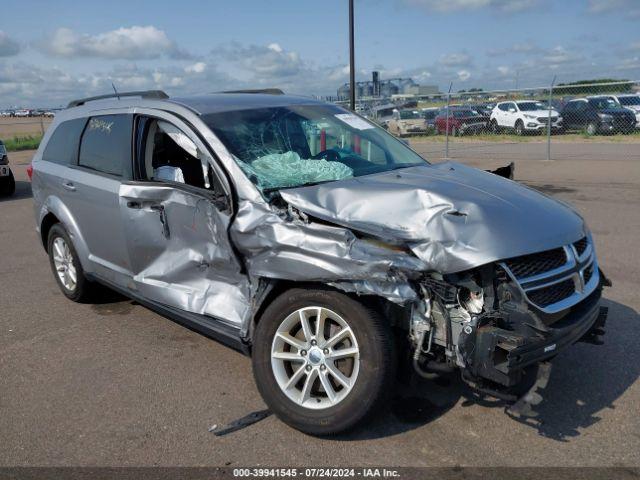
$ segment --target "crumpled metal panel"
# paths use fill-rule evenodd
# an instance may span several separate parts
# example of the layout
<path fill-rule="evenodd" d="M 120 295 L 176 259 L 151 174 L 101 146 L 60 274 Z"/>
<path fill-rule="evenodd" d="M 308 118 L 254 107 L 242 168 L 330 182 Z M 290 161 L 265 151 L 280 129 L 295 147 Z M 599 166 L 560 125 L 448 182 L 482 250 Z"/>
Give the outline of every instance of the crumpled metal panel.
<path fill-rule="evenodd" d="M 288 211 L 276 212 L 265 203 L 255 203 L 246 201 L 241 203 L 230 232 L 233 241 L 245 258 L 246 265 L 251 276 L 303 281 L 368 280 L 387 282 L 401 282 L 423 270 L 425 266 L 419 259 L 405 253 L 387 249 L 357 238 L 349 229 L 305 221 L 301 219 L 287 218 Z"/>
<path fill-rule="evenodd" d="M 281 191 L 284 200 L 309 215 L 389 240 L 404 241 L 418 258 L 424 262 L 425 269 L 446 273 L 458 272 L 498 260 L 553 248 L 576 241 L 585 235 L 586 228 L 581 217 L 568 206 L 510 180 L 463 165 L 448 162 L 440 164 L 420 166 L 330 183 Z"/>
<path fill-rule="evenodd" d="M 249 278 L 241 272 L 241 267 L 231 246 L 228 235 L 229 216 L 215 208 L 214 204 L 201 196 L 168 186 L 129 185 L 123 184 L 120 188 L 120 200 L 130 253 L 133 276 L 133 283 L 130 287 L 149 299 L 191 312 L 216 317 L 238 327 L 242 326 L 251 315 L 251 295 Z M 127 207 L 128 202 L 139 202 L 140 208 Z"/>

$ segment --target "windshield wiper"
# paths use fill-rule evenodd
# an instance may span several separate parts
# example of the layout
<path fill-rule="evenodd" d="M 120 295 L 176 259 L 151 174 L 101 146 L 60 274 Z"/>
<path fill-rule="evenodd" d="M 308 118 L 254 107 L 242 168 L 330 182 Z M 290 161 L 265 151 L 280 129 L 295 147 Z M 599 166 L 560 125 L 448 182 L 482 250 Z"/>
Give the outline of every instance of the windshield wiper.
<path fill-rule="evenodd" d="M 271 187 L 262 189 L 263 193 L 271 193 L 282 190 L 296 188 L 311 186 L 337 181 L 343 179 L 331 179 L 333 180 L 328 180 L 309 182 L 303 183 L 299 185 L 288 186 L 276 187 Z"/>

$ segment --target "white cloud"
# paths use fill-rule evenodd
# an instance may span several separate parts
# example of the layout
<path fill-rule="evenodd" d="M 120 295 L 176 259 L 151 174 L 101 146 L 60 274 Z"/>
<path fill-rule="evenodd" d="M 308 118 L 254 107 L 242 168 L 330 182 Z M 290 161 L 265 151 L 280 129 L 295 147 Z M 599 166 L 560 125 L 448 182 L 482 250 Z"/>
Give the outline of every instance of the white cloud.
<path fill-rule="evenodd" d="M 507 75 L 511 73 L 511 69 L 507 66 L 498 66 L 497 68 L 498 72 L 502 75 Z"/>
<path fill-rule="evenodd" d="M 13 56 L 18 54 L 20 50 L 20 46 L 17 42 L 13 40 L 4 32 L 0 30 L 0 57 L 4 57 Z"/>
<path fill-rule="evenodd" d="M 475 10 L 483 8 L 487 8 L 502 13 L 512 13 L 532 9 L 539 6 L 543 3 L 542 0 L 401 0 L 405 5 L 423 8 L 432 11 L 445 13 L 449 12 L 469 10 Z"/>
<path fill-rule="evenodd" d="M 208 65 L 204 62 L 196 62 L 195 64 L 189 65 L 184 68 L 185 72 L 190 73 L 200 73 L 204 72 Z"/>
<path fill-rule="evenodd" d="M 180 50 L 164 31 L 152 26 L 131 26 L 93 35 L 79 33 L 67 28 L 60 28 L 38 45 L 40 48 L 51 55 L 63 57 L 92 57 L 116 59 L 153 59 L 164 55 L 176 58 L 183 56 L 188 57 L 187 53 Z"/>
<path fill-rule="evenodd" d="M 457 73 L 458 79 L 463 82 L 467 81 L 471 77 L 471 73 L 467 70 L 459 70 Z"/>
<path fill-rule="evenodd" d="M 617 64 L 616 69 L 619 70 L 640 70 L 640 57 L 626 58 L 622 60 Z"/>
<path fill-rule="evenodd" d="M 234 68 L 238 68 L 246 75 L 253 75 L 255 80 L 259 80 L 269 82 L 276 78 L 280 78 L 291 77 L 299 74 L 308 68 L 296 52 L 284 50 L 279 44 L 273 43 L 267 46 L 251 45 L 245 46 L 237 42 L 234 42 L 213 52 L 214 55 L 221 54 L 231 63 Z"/>
<path fill-rule="evenodd" d="M 447 54 L 441 56 L 439 61 L 443 66 L 448 67 L 455 67 L 466 66 L 471 63 L 471 58 L 468 54 L 464 53 L 453 53 Z"/>
<path fill-rule="evenodd" d="M 640 6 L 638 0 L 589 0 L 587 11 L 593 14 L 599 14 L 617 12 L 622 12 L 626 16 L 635 18 L 640 16 Z"/>

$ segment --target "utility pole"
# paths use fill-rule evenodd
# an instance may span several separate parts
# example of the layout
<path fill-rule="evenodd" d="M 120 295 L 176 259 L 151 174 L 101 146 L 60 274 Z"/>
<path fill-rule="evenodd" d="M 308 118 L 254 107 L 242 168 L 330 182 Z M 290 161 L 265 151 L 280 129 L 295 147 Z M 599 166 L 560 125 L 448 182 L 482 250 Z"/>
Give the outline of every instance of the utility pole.
<path fill-rule="evenodd" d="M 356 96 L 355 89 L 356 88 L 355 81 L 355 63 L 354 40 L 354 0 L 349 0 L 349 33 L 350 67 L 350 109 L 355 112 L 355 100 Z"/>

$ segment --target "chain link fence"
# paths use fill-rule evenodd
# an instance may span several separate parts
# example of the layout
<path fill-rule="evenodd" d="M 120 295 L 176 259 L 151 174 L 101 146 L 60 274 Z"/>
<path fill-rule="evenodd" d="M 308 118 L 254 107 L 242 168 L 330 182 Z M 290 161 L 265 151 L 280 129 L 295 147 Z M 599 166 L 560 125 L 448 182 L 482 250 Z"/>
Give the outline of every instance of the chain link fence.
<path fill-rule="evenodd" d="M 568 158 L 600 159 L 615 150 L 615 155 L 640 159 L 640 82 L 636 81 L 557 83 L 555 78 L 548 86 L 509 90 L 482 91 L 478 89 L 456 92 L 453 83 L 448 93 L 420 99 L 417 103 L 397 107 L 394 118 L 378 121 L 389 128 L 392 133 L 412 137 L 411 142 L 416 150 L 432 159 L 492 159 L 509 161 L 523 159 L 550 160 Z M 403 119 L 422 118 L 426 124 L 417 135 L 397 127 L 403 123 Z"/>

